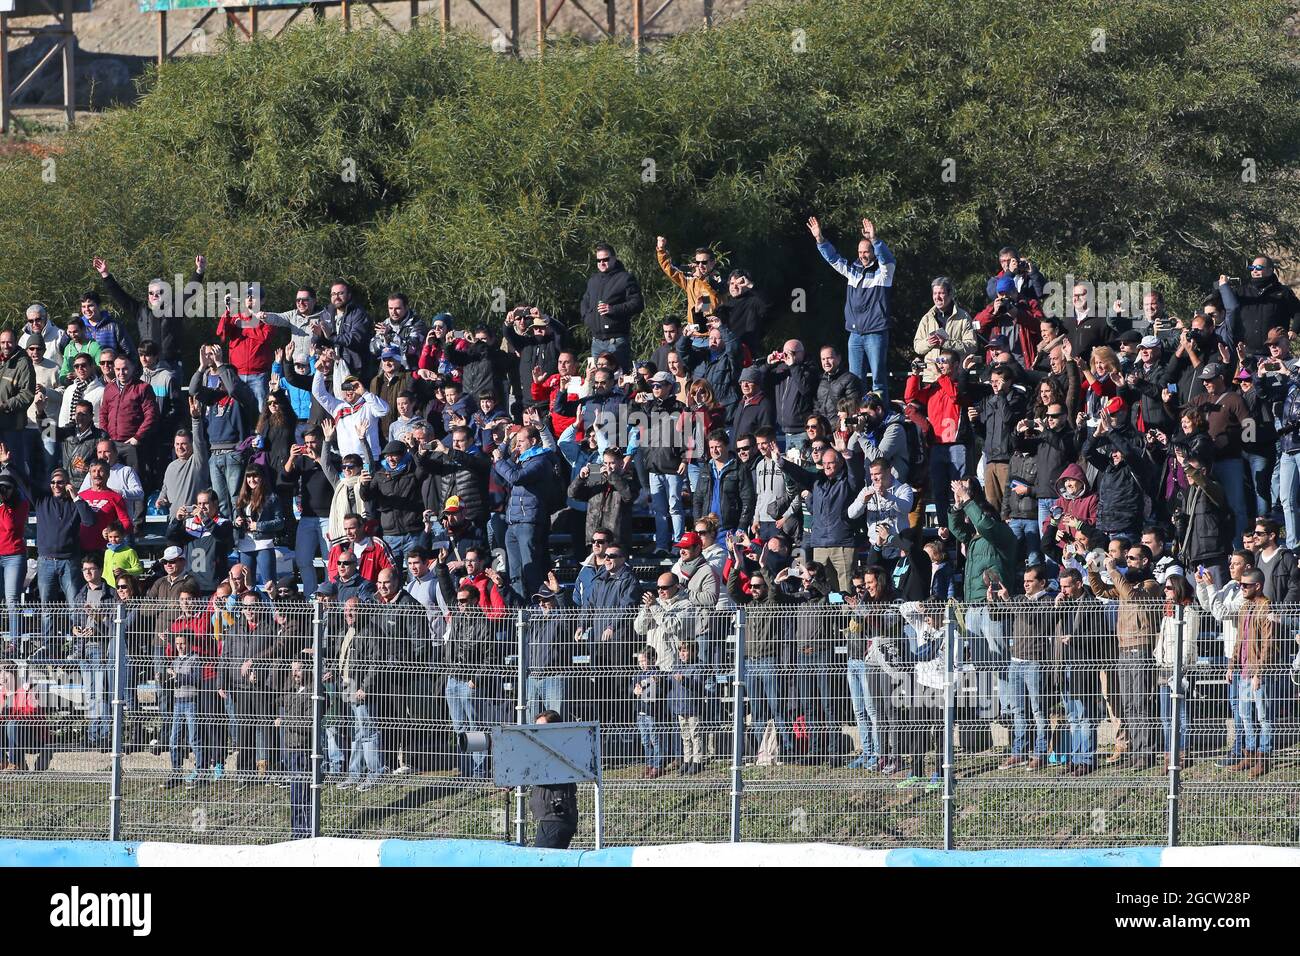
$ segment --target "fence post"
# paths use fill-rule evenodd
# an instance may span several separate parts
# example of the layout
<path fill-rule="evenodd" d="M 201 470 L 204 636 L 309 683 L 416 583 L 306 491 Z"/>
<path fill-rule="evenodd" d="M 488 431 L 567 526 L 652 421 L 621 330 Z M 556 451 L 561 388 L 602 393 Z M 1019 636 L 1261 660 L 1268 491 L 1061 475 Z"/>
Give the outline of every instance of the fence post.
<path fill-rule="evenodd" d="M 516 630 L 517 645 L 516 694 L 516 724 L 523 724 L 527 722 L 527 691 L 526 687 L 527 667 L 527 632 L 526 611 L 522 608 L 517 611 Z M 515 787 L 515 831 L 516 843 L 520 846 L 524 845 L 526 834 L 526 807 L 524 786 Z"/>
<path fill-rule="evenodd" d="M 745 714 L 745 610 L 738 607 L 735 613 L 735 661 L 733 679 L 733 697 L 734 703 L 732 784 L 730 814 L 730 843 L 740 842 L 740 831 L 741 794 L 743 789 L 744 724 Z"/>
<path fill-rule="evenodd" d="M 322 661 L 324 621 L 321 603 L 313 600 L 312 638 L 313 654 L 313 688 L 312 729 L 310 830 L 312 838 L 321 837 L 321 797 L 323 786 L 324 755 L 322 743 L 324 735 L 323 720 L 324 706 L 323 665 Z"/>
<path fill-rule="evenodd" d="M 945 698 L 943 756 L 943 816 L 944 850 L 954 850 L 954 781 L 956 698 L 955 670 L 956 626 L 954 605 L 950 602 L 945 606 L 945 620 L 944 624 L 945 640 L 944 648 L 945 662 L 944 686 Z"/>
<path fill-rule="evenodd" d="M 1168 748 L 1169 768 L 1168 818 L 1167 825 L 1167 846 L 1178 846 L 1179 832 L 1179 807 L 1181 783 L 1181 755 L 1180 738 L 1182 727 L 1180 709 L 1184 697 L 1182 687 L 1182 661 L 1185 639 L 1185 607 L 1179 603 L 1176 607 L 1176 635 L 1172 682 L 1170 689 L 1170 719 L 1171 741 Z"/>
<path fill-rule="evenodd" d="M 115 606 L 112 641 L 113 673 L 112 705 L 113 709 L 110 802 L 109 841 L 121 840 L 122 764 L 124 746 L 124 719 L 122 694 L 124 687 L 125 654 L 126 650 L 124 604 L 118 602 Z M 89 691 L 94 693 L 93 685 Z"/>

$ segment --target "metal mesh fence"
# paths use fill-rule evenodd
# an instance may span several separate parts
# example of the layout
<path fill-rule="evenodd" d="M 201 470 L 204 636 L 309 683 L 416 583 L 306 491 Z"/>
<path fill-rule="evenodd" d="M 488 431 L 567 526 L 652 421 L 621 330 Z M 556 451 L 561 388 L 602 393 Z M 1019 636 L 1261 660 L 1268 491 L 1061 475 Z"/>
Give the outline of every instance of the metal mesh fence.
<path fill-rule="evenodd" d="M 1296 658 L 1300 609 L 1242 602 L 1168 603 L 1156 597 L 1114 601 L 1052 593 L 978 605 L 875 602 L 864 592 L 837 602 L 696 606 L 685 591 L 620 608 L 488 608 L 449 604 L 427 608 L 411 600 L 308 604 L 249 594 L 14 612 L 0 674 L 2 834 L 13 837 L 155 839 L 256 844 L 304 836 L 531 839 L 525 792 L 495 784 L 492 754 L 464 752 L 460 735 L 535 718 L 543 710 L 600 724 L 603 833 L 608 844 L 741 840 L 835 842 L 864 846 L 1107 846 L 1166 842 L 1300 844 L 1300 777 Z M 596 843 L 593 784 L 582 784 L 577 847 Z"/>

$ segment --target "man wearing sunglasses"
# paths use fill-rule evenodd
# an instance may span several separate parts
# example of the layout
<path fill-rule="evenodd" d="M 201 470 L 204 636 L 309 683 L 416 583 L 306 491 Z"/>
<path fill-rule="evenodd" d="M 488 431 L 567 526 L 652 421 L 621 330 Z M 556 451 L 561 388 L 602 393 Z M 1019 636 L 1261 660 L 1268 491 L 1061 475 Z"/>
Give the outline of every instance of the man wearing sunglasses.
<path fill-rule="evenodd" d="M 283 312 L 272 312 L 260 311 L 256 313 L 257 317 L 271 326 L 290 329 L 292 353 L 303 360 L 313 351 L 313 345 L 311 327 L 317 323 L 331 336 L 334 331 L 333 318 L 326 310 L 318 305 L 315 292 L 310 286 L 304 285 L 296 290 L 294 308 Z"/>
<path fill-rule="evenodd" d="M 712 251 L 706 247 L 698 247 L 694 252 L 688 268 L 684 270 L 672 263 L 666 239 L 660 235 L 656 240 L 656 251 L 658 264 L 670 281 L 683 290 L 686 296 L 686 325 L 703 329 L 706 319 L 726 297 L 725 283 L 717 270 L 717 263 Z"/>
<path fill-rule="evenodd" d="M 132 317 L 135 321 L 141 340 L 152 340 L 160 345 L 162 362 L 179 376 L 181 367 L 180 343 L 183 318 L 190 310 L 190 301 L 201 292 L 206 263 L 205 256 L 199 255 L 194 258 L 195 268 L 182 292 L 181 312 L 174 314 L 175 292 L 160 278 L 151 279 L 148 284 L 146 300 L 142 301 L 129 294 L 110 271 L 104 259 L 96 256 L 92 262 L 110 295 L 122 309 L 124 315 Z"/>
<path fill-rule="evenodd" d="M 629 272 L 617 257 L 614 249 L 608 242 L 598 242 L 594 248 L 596 272 L 589 277 L 586 289 L 580 304 L 580 312 L 584 324 L 592 335 L 592 355 L 613 352 L 624 369 L 631 366 L 630 333 L 632 322 L 645 309 L 642 294 L 637 277 Z"/>
<path fill-rule="evenodd" d="M 1275 264 L 1271 257 L 1262 254 L 1254 257 L 1249 267 L 1249 278 L 1236 293 L 1237 305 L 1236 323 L 1241 332 L 1249 355 L 1266 354 L 1265 342 L 1270 329 L 1279 328 L 1288 332 L 1293 340 L 1300 327 L 1300 301 L 1292 290 L 1280 281 L 1276 273 Z M 1221 278 L 1221 291 L 1226 285 Z"/>

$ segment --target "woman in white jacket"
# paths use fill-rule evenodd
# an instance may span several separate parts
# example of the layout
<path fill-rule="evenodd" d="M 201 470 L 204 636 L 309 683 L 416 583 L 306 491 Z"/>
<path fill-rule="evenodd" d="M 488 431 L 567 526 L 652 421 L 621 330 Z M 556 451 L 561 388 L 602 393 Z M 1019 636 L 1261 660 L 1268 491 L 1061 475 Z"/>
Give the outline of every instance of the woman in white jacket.
<path fill-rule="evenodd" d="M 1202 613 L 1195 603 L 1195 596 L 1192 587 L 1183 575 L 1170 574 L 1164 585 L 1165 601 L 1159 636 L 1154 647 L 1159 693 L 1159 714 L 1164 733 L 1166 753 L 1172 754 L 1171 702 L 1178 643 L 1179 622 L 1177 609 L 1182 608 L 1182 647 L 1178 710 L 1180 725 L 1180 752 L 1182 756 L 1181 766 L 1185 768 L 1192 764 L 1187 748 L 1188 739 L 1187 694 L 1190 687 L 1190 675 L 1198 660 L 1198 642 Z"/>

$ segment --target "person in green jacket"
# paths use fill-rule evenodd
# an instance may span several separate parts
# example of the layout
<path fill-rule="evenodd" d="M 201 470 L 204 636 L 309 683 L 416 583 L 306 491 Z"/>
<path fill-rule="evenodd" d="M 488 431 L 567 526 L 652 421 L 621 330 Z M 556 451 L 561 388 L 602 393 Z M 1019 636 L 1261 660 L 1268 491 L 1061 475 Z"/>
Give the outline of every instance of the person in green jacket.
<path fill-rule="evenodd" d="M 1006 678 L 1006 643 L 1002 624 L 986 613 L 988 587 L 1002 582 L 1010 586 L 1017 580 L 1015 572 L 1019 556 L 1019 543 L 1011 529 L 996 513 L 984 497 L 979 485 L 970 479 L 952 481 L 952 505 L 947 516 L 948 528 L 967 553 L 963 584 L 967 638 L 964 650 L 975 661 L 994 662 L 997 669 L 997 684 L 1002 713 L 1010 711 Z"/>

